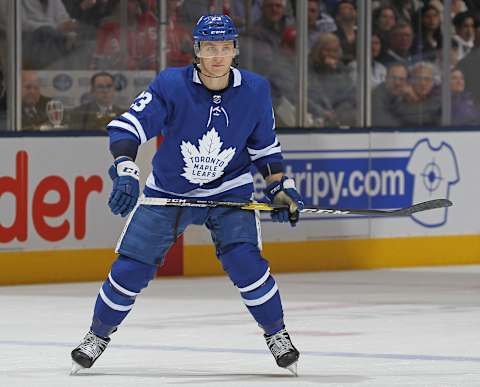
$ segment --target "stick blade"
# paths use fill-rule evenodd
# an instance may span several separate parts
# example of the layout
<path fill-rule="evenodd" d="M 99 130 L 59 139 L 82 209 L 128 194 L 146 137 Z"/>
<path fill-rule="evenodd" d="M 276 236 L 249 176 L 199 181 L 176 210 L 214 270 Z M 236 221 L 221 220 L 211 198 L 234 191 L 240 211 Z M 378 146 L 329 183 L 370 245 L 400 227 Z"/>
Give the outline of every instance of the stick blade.
<path fill-rule="evenodd" d="M 436 199 L 432 200 L 412 205 L 412 206 L 397 210 L 392 212 L 392 215 L 397 216 L 407 216 L 415 213 L 434 209 L 450 207 L 454 204 L 448 199 Z"/>

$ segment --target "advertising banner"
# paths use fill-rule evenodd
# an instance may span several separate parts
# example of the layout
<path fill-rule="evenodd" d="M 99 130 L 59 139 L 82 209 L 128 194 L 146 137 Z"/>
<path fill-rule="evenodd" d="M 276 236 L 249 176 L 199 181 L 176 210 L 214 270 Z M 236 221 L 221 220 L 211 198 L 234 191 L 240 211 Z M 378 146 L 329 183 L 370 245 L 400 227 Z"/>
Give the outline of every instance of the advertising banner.
<path fill-rule="evenodd" d="M 122 219 L 110 215 L 107 203 L 111 184 L 106 170 L 112 159 L 108 151 L 108 141 L 106 137 L 80 138 L 24 138 L 4 139 L 0 140 L 0 152 L 2 159 L 0 166 L 0 250 L 30 250 L 53 249 L 96 248 L 113 247 L 123 223 Z"/>
<path fill-rule="evenodd" d="M 480 158 L 476 145 L 480 138 L 480 132 L 393 133 L 379 133 L 357 134 L 320 134 L 280 135 L 287 175 L 295 179 L 297 187 L 304 198 L 306 205 L 333 208 L 394 209 L 433 199 L 447 198 L 455 202 L 453 207 L 420 213 L 404 218 L 370 218 L 355 216 L 330 216 L 308 215 L 294 228 L 270 222 L 267 214 L 262 215 L 263 240 L 267 242 L 312 240 L 335 238 L 368 238 L 437 235 L 476 234 L 480 232 L 480 226 L 476 220 L 480 212 L 473 204 L 480 193 L 480 186 L 477 182 L 475 165 L 480 165 Z M 196 230 L 186 237 L 186 244 L 210 243 L 208 233 Z M 258 173 L 255 177 L 257 200 L 263 200 L 265 184 Z"/>
<path fill-rule="evenodd" d="M 294 179 L 307 205 L 341 208 L 393 209 L 432 199 L 449 198 L 455 206 L 399 218 L 380 218 L 352 216 L 305 215 L 296 227 L 271 222 L 268 212 L 261 214 L 263 247 L 275 271 L 298 271 L 407 266 L 423 264 L 453 264 L 479 262 L 478 244 L 480 209 L 475 205 L 480 194 L 477 167 L 480 163 L 480 153 L 477 149 L 480 132 L 405 133 L 314 134 L 280 135 L 285 161 L 286 173 Z M 107 203 L 112 184 L 106 172 L 111 160 L 106 137 L 23 137 L 19 138 L 3 138 L 0 143 L 0 258 L 2 265 L 0 284 L 103 279 L 114 256 L 113 249 L 125 223 L 125 219 L 111 215 Z M 175 258 L 167 258 L 166 272 L 177 275 L 204 275 L 219 274 L 223 271 L 215 258 L 210 235 L 204 226 L 191 226 L 184 235 L 183 242 L 175 246 Z M 143 179 L 147 176 L 156 144 L 152 141 L 142 147 L 138 161 Z M 260 175 L 255 174 L 255 199 L 263 200 L 264 182 Z"/>

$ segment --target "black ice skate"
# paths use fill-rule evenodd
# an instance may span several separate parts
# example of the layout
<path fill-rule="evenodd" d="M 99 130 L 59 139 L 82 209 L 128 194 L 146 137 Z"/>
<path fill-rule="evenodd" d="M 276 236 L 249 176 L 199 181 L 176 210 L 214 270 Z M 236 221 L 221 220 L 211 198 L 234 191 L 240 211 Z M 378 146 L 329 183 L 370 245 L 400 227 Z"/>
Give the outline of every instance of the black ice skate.
<path fill-rule="evenodd" d="M 104 351 L 110 341 L 110 338 L 102 338 L 96 335 L 89 331 L 85 336 L 80 344 L 71 352 L 72 362 L 72 366 L 71 375 L 76 374 L 80 370 L 86 368 L 90 368 Z"/>
<path fill-rule="evenodd" d="M 292 343 L 289 335 L 285 329 L 282 330 L 272 335 L 264 335 L 268 346 L 276 361 L 278 366 L 281 367 L 286 368 L 296 376 L 297 376 L 297 364 L 299 356 L 299 351 L 294 347 Z"/>

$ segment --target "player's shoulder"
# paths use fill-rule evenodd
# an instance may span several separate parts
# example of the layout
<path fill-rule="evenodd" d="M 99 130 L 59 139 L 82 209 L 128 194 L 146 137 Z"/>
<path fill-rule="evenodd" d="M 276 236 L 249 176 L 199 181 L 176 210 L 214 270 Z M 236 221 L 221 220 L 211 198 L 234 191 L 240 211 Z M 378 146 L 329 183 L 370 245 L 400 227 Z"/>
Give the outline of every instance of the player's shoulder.
<path fill-rule="evenodd" d="M 242 85 L 253 90 L 253 91 L 268 90 L 269 88 L 269 82 L 266 78 L 254 72 L 247 70 L 243 69 L 239 69 L 242 79 Z"/>
<path fill-rule="evenodd" d="M 192 65 L 180 67 L 170 67 L 165 69 L 158 73 L 156 77 L 152 83 L 152 86 L 157 89 L 169 90 L 176 89 L 180 86 L 185 84 L 185 80 L 189 77 L 191 77 L 192 69 Z"/>

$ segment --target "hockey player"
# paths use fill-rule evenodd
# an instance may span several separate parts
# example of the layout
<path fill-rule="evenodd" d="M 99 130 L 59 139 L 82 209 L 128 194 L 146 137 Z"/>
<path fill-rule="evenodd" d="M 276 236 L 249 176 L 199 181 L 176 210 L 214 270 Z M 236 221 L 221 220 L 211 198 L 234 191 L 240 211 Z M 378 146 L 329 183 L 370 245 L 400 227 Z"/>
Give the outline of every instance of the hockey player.
<path fill-rule="evenodd" d="M 154 276 L 168 249 L 190 224 L 205 224 L 211 233 L 218 257 L 251 314 L 262 329 L 268 346 L 278 365 L 296 373 L 299 354 L 285 329 L 282 306 L 278 289 L 267 262 L 260 254 L 260 237 L 254 212 L 231 208 L 170 207 L 138 205 L 140 172 L 135 160 L 139 145 L 160 134 L 164 135 L 164 141 L 152 160 L 153 169 L 147 179 L 143 194 L 148 197 L 185 198 L 211 200 L 248 201 L 253 194 L 252 162 L 267 181 L 266 197 L 275 204 L 286 204 L 288 209 L 272 213 L 272 220 L 296 224 L 304 204 L 292 180 L 283 175 L 281 148 L 275 133 L 275 125 L 268 82 L 259 75 L 230 66 L 238 52 L 237 31 L 231 19 L 224 15 L 208 15 L 200 18 L 194 29 L 195 63 L 186 67 L 165 69 L 134 101 L 129 110 L 108 124 L 111 152 L 115 160 L 109 171 L 113 184 L 109 205 L 113 213 L 129 217 L 117 245 L 118 256 L 97 297 L 90 330 L 71 354 L 73 362 L 72 373 L 92 366 L 108 345 L 110 338 L 132 308 L 136 298 Z"/>

